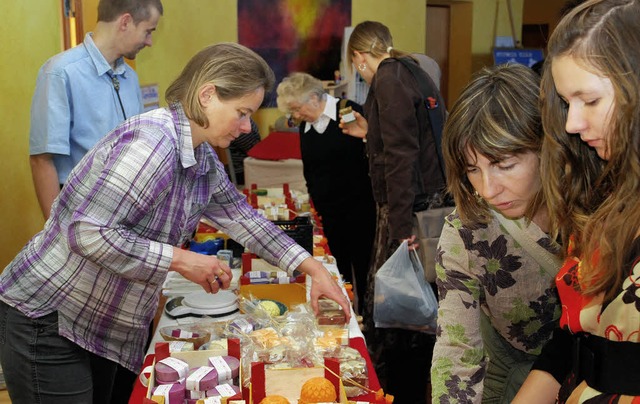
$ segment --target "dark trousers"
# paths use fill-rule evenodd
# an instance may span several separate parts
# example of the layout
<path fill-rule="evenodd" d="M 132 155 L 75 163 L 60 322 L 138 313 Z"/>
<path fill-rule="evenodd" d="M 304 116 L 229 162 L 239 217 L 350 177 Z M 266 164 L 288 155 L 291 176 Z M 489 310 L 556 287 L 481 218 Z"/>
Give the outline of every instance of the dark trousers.
<path fill-rule="evenodd" d="M 0 301 L 0 360 L 10 398 L 13 404 L 65 403 L 72 404 L 110 403 L 117 367 L 117 363 L 98 356 L 82 348 L 58 334 L 58 317 L 57 311 L 33 320 Z"/>
<path fill-rule="evenodd" d="M 345 281 L 354 284 L 358 312 L 362 313 L 367 286 L 367 279 L 370 268 L 370 262 L 375 234 L 376 214 L 374 205 L 368 206 L 357 205 L 357 209 L 338 211 L 330 211 L 322 214 L 322 224 L 325 237 L 326 236 L 331 253 L 336 259 L 338 268 Z"/>
<path fill-rule="evenodd" d="M 365 335 L 374 366 L 384 392 L 394 396 L 394 404 L 415 404 L 426 403 L 430 393 L 429 386 L 431 360 L 436 336 L 415 331 L 399 329 L 383 329 L 379 328 Z"/>

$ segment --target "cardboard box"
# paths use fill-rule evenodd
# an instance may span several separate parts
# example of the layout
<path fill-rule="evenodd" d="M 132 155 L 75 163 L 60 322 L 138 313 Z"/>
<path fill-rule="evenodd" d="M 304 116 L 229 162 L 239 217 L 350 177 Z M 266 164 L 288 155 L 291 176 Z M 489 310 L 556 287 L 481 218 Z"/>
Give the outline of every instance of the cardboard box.
<path fill-rule="evenodd" d="M 335 387 L 339 403 L 348 403 L 343 384 L 339 377 L 340 367 L 338 361 L 330 358 L 325 358 L 325 367 L 301 368 L 279 369 L 265 369 L 265 364 L 260 362 L 251 363 L 251 381 L 249 387 L 243 387 L 243 397 L 247 399 L 249 404 L 259 404 L 262 399 L 268 395 L 280 395 L 285 397 L 292 403 L 298 403 L 302 386 L 306 381 L 313 377 L 324 377 L 331 381 Z"/>
<path fill-rule="evenodd" d="M 240 359 L 240 347 L 239 340 L 230 338 L 227 342 L 227 349 L 217 349 L 179 352 L 169 352 L 169 342 L 157 342 L 155 348 L 155 358 L 152 366 L 148 384 L 146 398 L 158 403 L 156 396 L 152 396 L 152 392 L 155 387 L 155 363 L 158 361 L 170 356 L 180 359 L 188 363 L 191 367 L 208 366 L 208 358 L 214 356 L 228 355 Z M 227 400 L 242 400 L 241 393 L 235 396 L 227 398 Z M 242 380 L 240 375 L 239 380 Z"/>
<path fill-rule="evenodd" d="M 248 299 L 251 297 L 258 299 L 269 299 L 284 303 L 290 310 L 293 305 L 306 303 L 306 288 L 305 283 L 292 283 L 290 284 L 258 284 L 240 285 L 239 291 L 241 296 Z"/>

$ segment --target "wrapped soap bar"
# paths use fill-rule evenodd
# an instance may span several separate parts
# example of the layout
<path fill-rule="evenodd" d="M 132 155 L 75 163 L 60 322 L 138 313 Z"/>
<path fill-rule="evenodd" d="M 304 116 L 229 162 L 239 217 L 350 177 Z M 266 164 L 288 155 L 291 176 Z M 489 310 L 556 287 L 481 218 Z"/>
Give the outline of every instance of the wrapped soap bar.
<path fill-rule="evenodd" d="M 184 400 L 185 394 L 185 386 L 179 383 L 173 384 L 166 384 L 158 386 L 153 389 L 152 396 L 160 396 L 164 397 L 166 404 L 182 404 Z"/>
<path fill-rule="evenodd" d="M 218 385 L 219 376 L 218 372 L 215 368 L 207 366 L 200 366 L 202 367 L 195 368 L 190 371 L 189 375 L 186 380 L 186 388 L 191 391 L 206 391 L 211 389 Z"/>
<path fill-rule="evenodd" d="M 169 351 L 170 353 L 175 352 L 180 352 L 193 351 L 195 348 L 193 343 L 192 342 L 182 341 L 170 341 L 169 344 Z"/>
<path fill-rule="evenodd" d="M 178 328 L 172 330 L 171 331 L 170 335 L 173 337 L 178 338 L 197 338 L 201 336 L 198 333 L 185 330 Z"/>
<path fill-rule="evenodd" d="M 214 356 L 209 358 L 208 361 L 210 366 L 216 369 L 218 376 L 218 380 L 227 380 L 237 378 L 239 373 L 240 362 L 236 357 L 230 356 L 224 355 L 226 356 Z"/>
<path fill-rule="evenodd" d="M 248 317 L 240 317 L 242 318 L 237 318 L 233 320 L 229 323 L 229 330 L 239 332 L 245 334 L 249 333 L 253 331 L 255 327 L 255 322 L 252 318 Z"/>
<path fill-rule="evenodd" d="M 208 397 L 230 397 L 234 396 L 240 392 L 240 388 L 234 384 L 224 383 L 226 384 L 221 384 L 217 386 L 206 394 L 212 394 Z"/>
<path fill-rule="evenodd" d="M 189 369 L 189 365 L 185 362 L 179 359 L 171 357 L 168 357 L 156 363 L 154 367 L 155 371 L 156 379 L 159 382 L 175 382 L 187 376 Z"/>

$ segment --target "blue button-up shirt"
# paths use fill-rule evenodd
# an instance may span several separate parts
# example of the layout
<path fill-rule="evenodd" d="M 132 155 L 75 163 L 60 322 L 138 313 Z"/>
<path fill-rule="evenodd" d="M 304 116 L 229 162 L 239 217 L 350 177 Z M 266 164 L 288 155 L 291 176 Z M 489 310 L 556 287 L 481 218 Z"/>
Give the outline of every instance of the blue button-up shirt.
<path fill-rule="evenodd" d="M 51 152 L 61 185 L 65 183 L 71 170 L 86 153 L 100 139 L 125 119 L 111 77 L 116 76 L 120 86 L 119 93 L 127 117 L 144 112 L 137 73 L 120 58 L 116 62 L 116 67 L 114 71 L 96 46 L 89 32 L 83 43 L 51 58 L 42 66 L 39 72 L 31 108 L 30 147 L 30 156 Z"/>
<path fill-rule="evenodd" d="M 0 299 L 32 318 L 58 310 L 59 333 L 87 350 L 117 362 L 135 372 L 140 371 L 149 324 L 155 314 L 160 290 L 173 258 L 173 247 L 188 241 L 201 218 L 205 217 L 231 237 L 271 263 L 291 273 L 310 255 L 272 223 L 255 211 L 230 181 L 213 148 L 207 142 L 193 149 L 190 125 L 181 107 L 176 105 L 171 109 L 158 109 L 130 118 L 101 140 L 73 170 L 67 183 L 53 204 L 52 213 L 43 230 L 34 237 L 0 275 Z"/>

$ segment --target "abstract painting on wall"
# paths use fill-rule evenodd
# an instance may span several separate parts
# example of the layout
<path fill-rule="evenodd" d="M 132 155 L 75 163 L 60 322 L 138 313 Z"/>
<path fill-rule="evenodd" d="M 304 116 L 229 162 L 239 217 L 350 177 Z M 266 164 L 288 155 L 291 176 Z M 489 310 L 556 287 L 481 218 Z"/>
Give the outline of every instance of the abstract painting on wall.
<path fill-rule="evenodd" d="M 351 0 L 238 0 L 238 34 L 239 42 L 255 51 L 264 58 L 274 71 L 276 78 L 276 84 L 291 72 L 298 71 L 306 72 L 321 80 L 333 80 L 335 71 L 339 69 L 344 28 L 351 24 Z M 265 106 L 275 106 L 275 91 L 269 96 L 265 97 Z"/>

